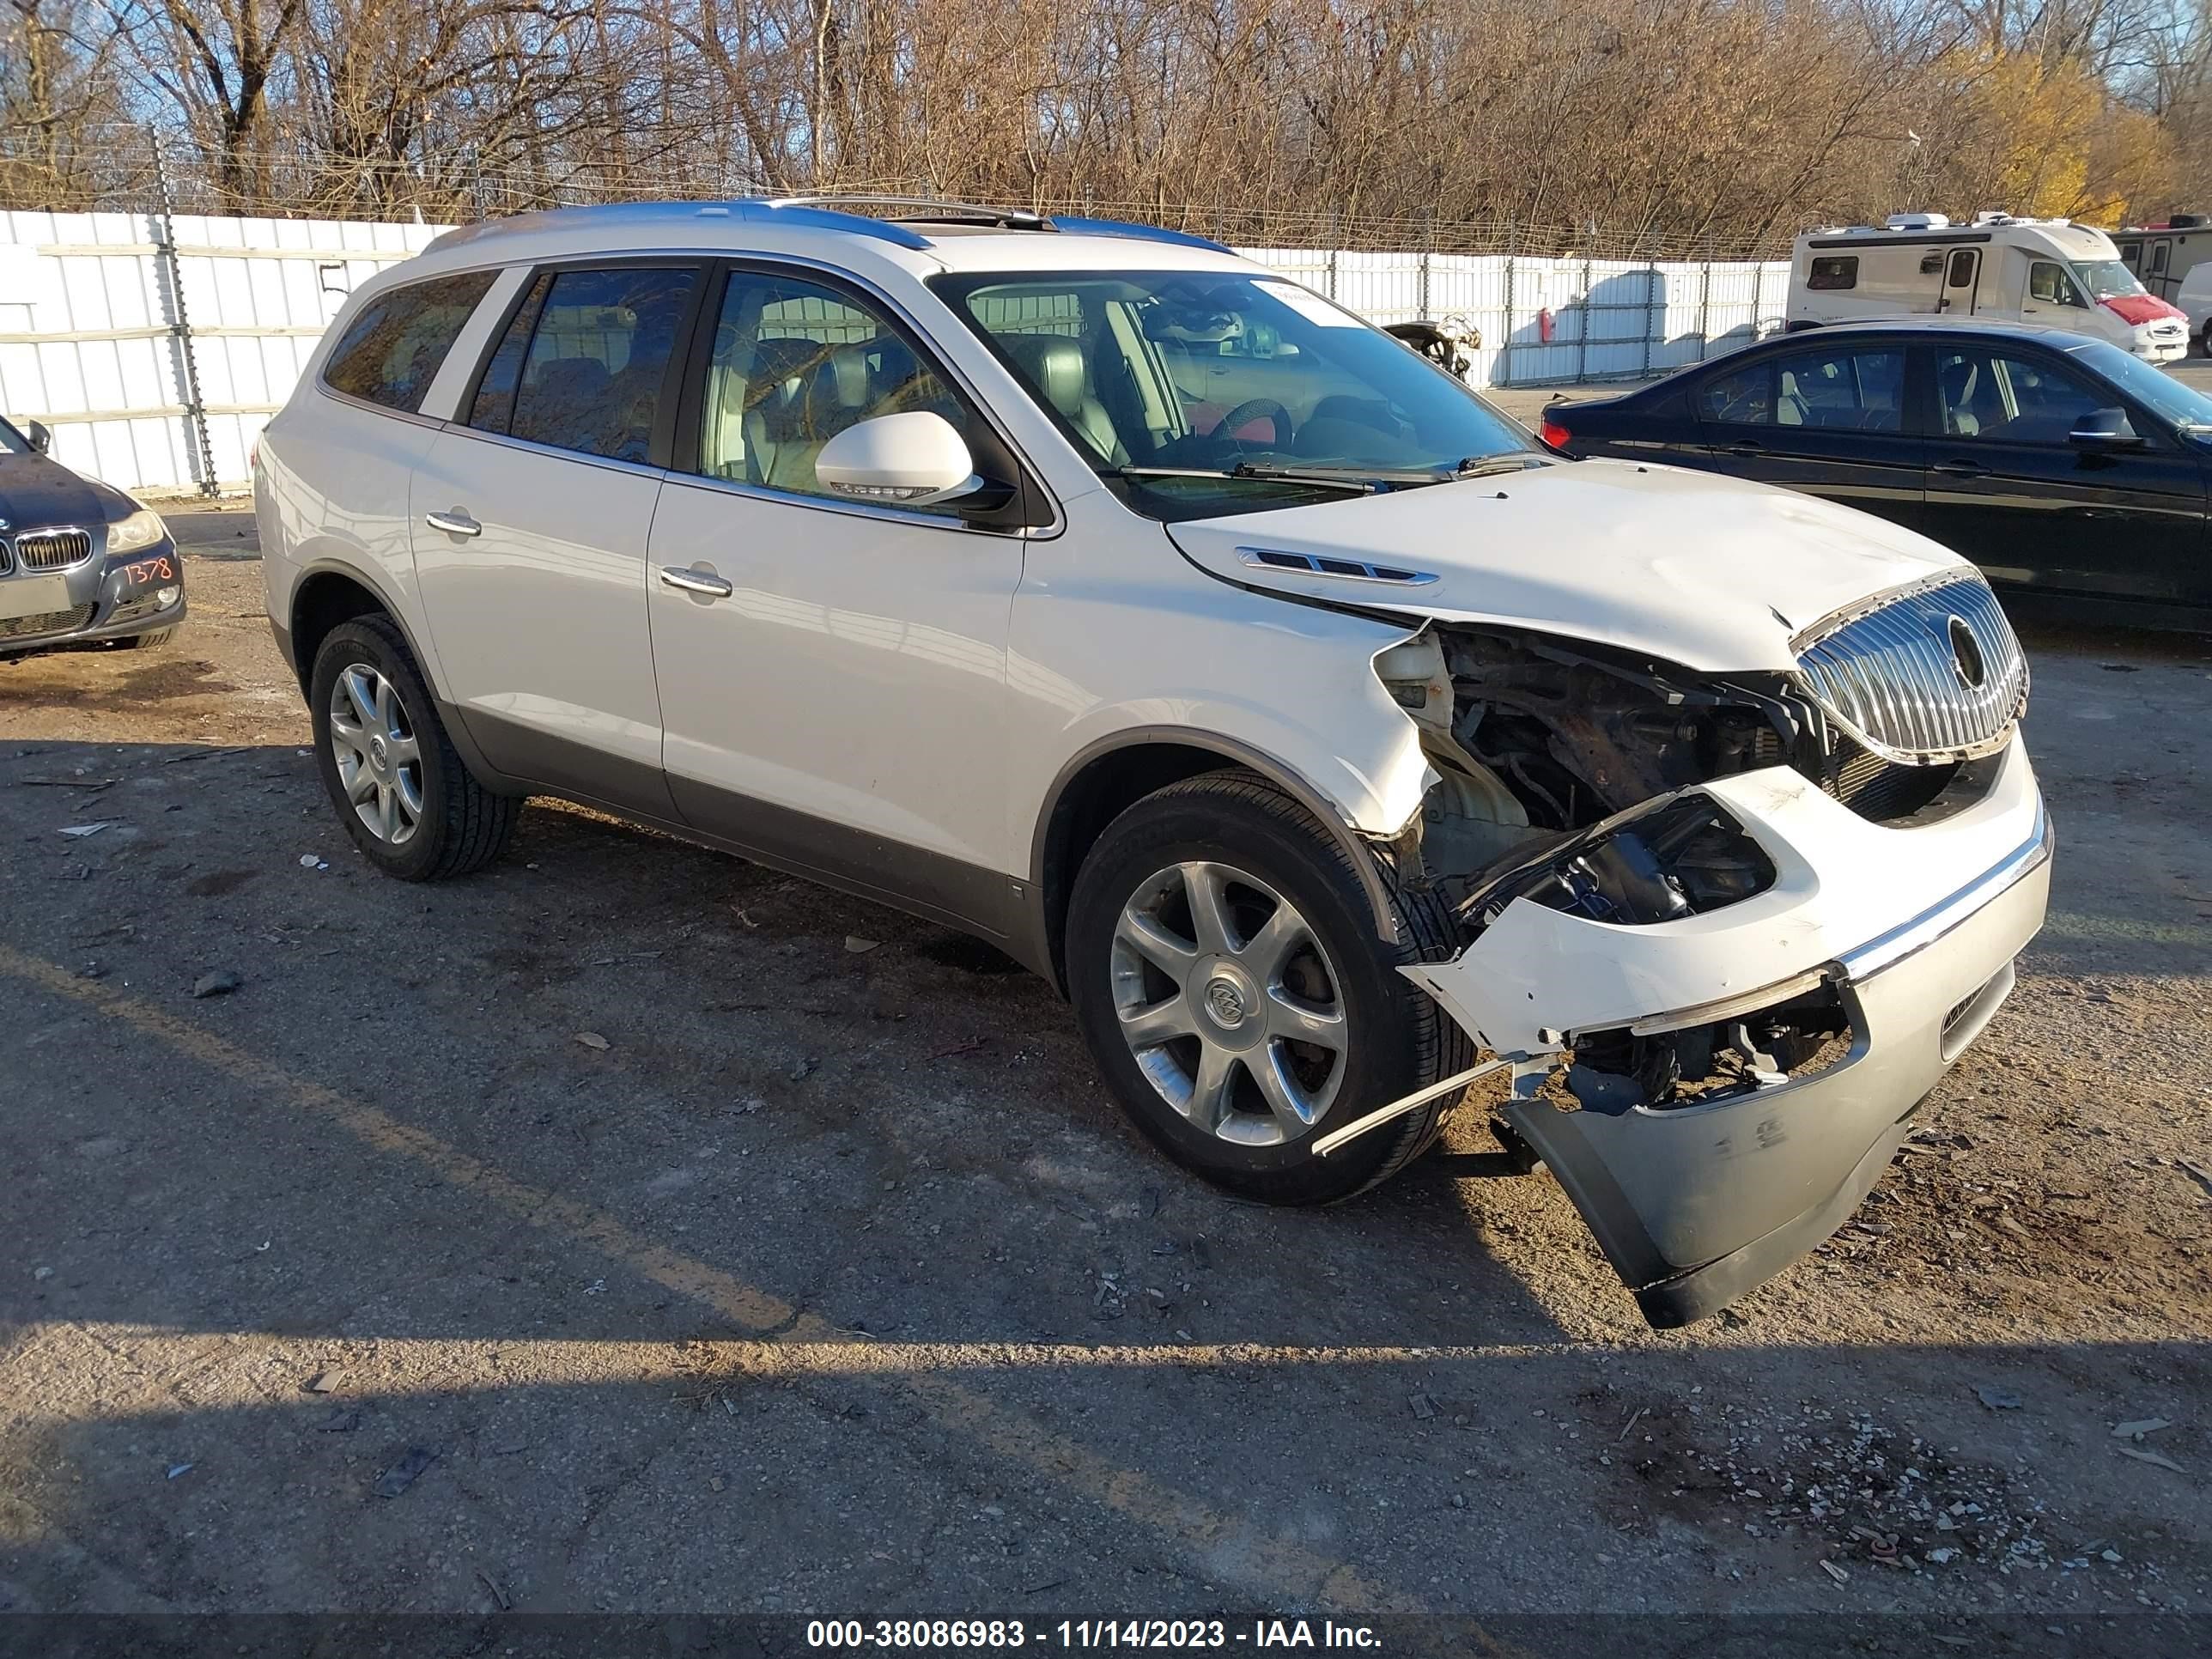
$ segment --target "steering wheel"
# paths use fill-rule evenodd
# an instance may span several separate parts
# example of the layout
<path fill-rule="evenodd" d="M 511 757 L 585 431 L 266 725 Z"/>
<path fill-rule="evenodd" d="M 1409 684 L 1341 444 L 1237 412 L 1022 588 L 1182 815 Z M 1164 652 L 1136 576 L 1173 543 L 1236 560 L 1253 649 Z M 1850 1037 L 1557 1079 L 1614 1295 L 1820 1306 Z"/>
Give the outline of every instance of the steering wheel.
<path fill-rule="evenodd" d="M 1285 407 L 1273 398 L 1255 397 L 1240 403 L 1224 415 L 1213 428 L 1212 435 L 1236 442 L 1235 434 L 1250 420 L 1264 416 L 1269 419 L 1273 434 L 1273 449 L 1287 450 L 1295 434 L 1291 419 Z"/>

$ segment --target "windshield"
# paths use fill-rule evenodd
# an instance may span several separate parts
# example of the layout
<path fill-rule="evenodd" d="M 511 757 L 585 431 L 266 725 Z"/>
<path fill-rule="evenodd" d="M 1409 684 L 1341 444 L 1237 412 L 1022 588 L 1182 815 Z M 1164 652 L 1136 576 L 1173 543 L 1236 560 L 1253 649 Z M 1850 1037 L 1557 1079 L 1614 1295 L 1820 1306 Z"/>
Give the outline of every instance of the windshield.
<path fill-rule="evenodd" d="M 2070 266 L 2078 281 L 2094 301 L 2100 301 L 2109 298 L 2142 294 L 2146 291 L 2133 272 L 2122 261 L 2116 259 L 2075 262 Z"/>
<path fill-rule="evenodd" d="M 2198 436 L 2212 436 L 2212 399 L 2182 380 L 2108 343 L 2097 340 L 2072 349 L 2070 354 L 2084 365 L 2097 371 L 2127 394 L 2168 422 Z"/>
<path fill-rule="evenodd" d="M 3 418 L 0 418 L 0 453 L 11 453 L 26 454 L 33 453 L 28 441 Z"/>
<path fill-rule="evenodd" d="M 1492 459 L 1508 466 L 1541 463 L 1531 436 L 1444 371 L 1351 313 L 1287 280 L 1223 271 L 1141 273 L 1080 271 L 944 276 L 932 284 L 1020 379 L 1100 475 L 1115 481 L 1132 506 L 1159 518 L 1184 518 L 1271 508 L 1359 492 L 1439 483 Z"/>

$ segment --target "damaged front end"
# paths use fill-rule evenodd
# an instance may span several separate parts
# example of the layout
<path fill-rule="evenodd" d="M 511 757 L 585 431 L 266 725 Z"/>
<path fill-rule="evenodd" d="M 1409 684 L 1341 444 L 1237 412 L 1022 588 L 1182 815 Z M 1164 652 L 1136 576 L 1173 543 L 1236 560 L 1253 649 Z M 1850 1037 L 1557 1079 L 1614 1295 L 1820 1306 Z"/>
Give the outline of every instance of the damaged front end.
<path fill-rule="evenodd" d="M 1417 817 L 1380 851 L 1404 882 L 1443 896 L 1458 922 L 1459 953 L 1404 970 L 1515 1074 L 1504 1121 L 1556 1174 L 1653 1325 L 1675 1326 L 1711 1314 L 1833 1232 L 1881 1174 L 1918 1103 L 2010 990 L 2013 957 L 2040 925 L 2048 884 L 2049 828 L 2016 728 L 2027 687 L 2017 646 L 1979 580 L 1954 577 L 1894 594 L 1805 632 L 1798 672 L 1717 677 L 1503 629 L 1435 623 L 1376 659 L 1376 673 L 1417 726 L 1437 777 Z M 1945 690 L 1899 627 L 1931 610 L 1942 624 L 1966 627 L 1982 681 Z"/>

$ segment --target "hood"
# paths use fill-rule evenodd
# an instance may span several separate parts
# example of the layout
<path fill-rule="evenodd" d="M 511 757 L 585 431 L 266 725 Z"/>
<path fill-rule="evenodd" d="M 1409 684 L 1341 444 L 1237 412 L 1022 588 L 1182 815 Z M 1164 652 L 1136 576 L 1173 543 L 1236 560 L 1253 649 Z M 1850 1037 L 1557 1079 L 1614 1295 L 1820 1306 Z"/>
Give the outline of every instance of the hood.
<path fill-rule="evenodd" d="M 2170 303 L 2148 293 L 2110 296 L 2100 302 L 2130 325 L 2137 326 L 2168 319 L 2186 319 L 2186 313 Z"/>
<path fill-rule="evenodd" d="M 1626 648 L 1704 672 L 1786 670 L 1796 665 L 1790 640 L 1808 625 L 1865 597 L 1965 562 L 1935 543 L 1885 520 L 1788 490 L 1683 469 L 1595 459 L 1339 501 L 1170 525 L 1173 542 L 1204 569 L 1243 585 L 1451 621 L 1503 623 Z M 1244 548 L 1340 558 L 1434 574 L 1434 583 L 1405 586 L 1252 564 L 1239 555 Z"/>
<path fill-rule="evenodd" d="M 46 456 L 0 453 L 0 516 L 11 533 L 50 526 L 91 526 L 106 523 L 135 509 L 135 503 L 112 487 L 83 478 Z"/>

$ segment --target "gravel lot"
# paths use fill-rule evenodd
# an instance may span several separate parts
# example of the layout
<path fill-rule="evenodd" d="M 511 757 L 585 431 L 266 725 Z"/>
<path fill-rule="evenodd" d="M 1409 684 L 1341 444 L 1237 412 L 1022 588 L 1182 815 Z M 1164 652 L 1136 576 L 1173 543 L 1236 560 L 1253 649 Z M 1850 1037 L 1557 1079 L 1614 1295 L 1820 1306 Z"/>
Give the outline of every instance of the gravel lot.
<path fill-rule="evenodd" d="M 1938 1092 L 1929 1127 L 1843 1236 L 1720 1320 L 1669 1335 L 1647 1332 L 1554 1183 L 1502 1175 L 1480 1109 L 1462 1113 L 1446 1152 L 1356 1204 L 1280 1213 L 1226 1200 L 1149 1154 L 1105 1100 L 1066 1009 L 1042 984 L 957 936 L 751 866 L 552 804 L 533 806 L 506 862 L 467 883 L 423 890 L 378 878 L 351 851 L 317 784 L 302 706 L 265 633 L 251 520 L 238 512 L 182 515 L 194 615 L 165 651 L 59 653 L 0 667 L 0 1609 L 46 1610 L 802 1611 L 848 1616 L 1551 1611 L 1892 1613 L 1940 1634 L 1998 1613 L 2149 1654 L 2212 1601 L 2212 642 L 2034 631 L 2031 739 L 2062 835 L 2052 915 L 2009 1005 Z"/>

